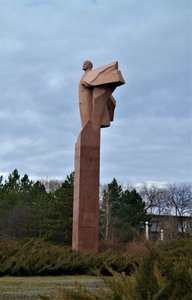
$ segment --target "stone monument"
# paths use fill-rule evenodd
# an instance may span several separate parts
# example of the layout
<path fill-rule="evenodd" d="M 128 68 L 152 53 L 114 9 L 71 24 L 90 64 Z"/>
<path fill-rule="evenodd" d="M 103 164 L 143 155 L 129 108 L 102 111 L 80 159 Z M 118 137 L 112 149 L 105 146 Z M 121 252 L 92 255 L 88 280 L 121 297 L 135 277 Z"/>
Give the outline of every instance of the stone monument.
<path fill-rule="evenodd" d="M 82 129 L 75 145 L 75 167 L 74 188 L 73 221 L 72 248 L 74 250 L 87 250 L 95 252 L 98 252 L 99 236 L 99 180 L 100 158 L 100 128 L 108 127 L 113 119 L 116 102 L 112 95 L 117 86 L 119 86 L 125 83 L 120 71 L 118 69 L 118 63 L 116 62 L 93 69 L 92 62 L 86 60 L 83 64 L 83 69 L 85 72 L 80 81 L 79 86 L 79 104 Z"/>

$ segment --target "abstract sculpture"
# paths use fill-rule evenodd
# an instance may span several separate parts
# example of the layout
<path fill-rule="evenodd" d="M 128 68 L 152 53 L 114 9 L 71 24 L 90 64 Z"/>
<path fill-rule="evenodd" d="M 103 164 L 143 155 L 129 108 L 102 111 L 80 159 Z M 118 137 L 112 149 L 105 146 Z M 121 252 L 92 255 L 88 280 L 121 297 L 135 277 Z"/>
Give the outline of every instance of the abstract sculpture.
<path fill-rule="evenodd" d="M 75 167 L 74 190 L 73 217 L 72 249 L 77 250 L 88 250 L 96 252 L 98 251 L 99 241 L 98 237 L 99 233 L 99 177 L 100 155 L 100 128 L 106 127 L 110 126 L 110 122 L 113 121 L 114 111 L 116 102 L 112 95 L 112 94 L 116 87 L 125 83 L 120 71 L 118 69 L 118 63 L 116 62 L 94 69 L 92 69 L 92 63 L 86 60 L 83 64 L 83 69 L 85 72 L 80 81 L 79 86 L 79 100 L 80 114 L 82 126 L 82 130 L 78 138 L 75 148 Z"/>

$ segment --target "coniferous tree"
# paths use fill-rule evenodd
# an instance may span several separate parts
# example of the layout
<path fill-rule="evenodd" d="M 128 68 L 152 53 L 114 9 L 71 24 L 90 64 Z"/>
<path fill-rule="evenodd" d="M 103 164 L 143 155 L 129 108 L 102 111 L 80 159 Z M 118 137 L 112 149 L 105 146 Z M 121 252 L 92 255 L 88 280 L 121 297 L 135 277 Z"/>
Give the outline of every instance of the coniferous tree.
<path fill-rule="evenodd" d="M 106 190 L 105 188 L 103 192 L 102 203 L 100 213 L 100 229 L 101 237 L 106 241 L 112 240 L 114 237 L 115 232 L 114 232 L 117 220 L 117 212 L 122 193 L 122 189 L 120 184 L 119 186 L 118 183 L 116 179 L 114 178 L 111 183 L 108 184 Z"/>
<path fill-rule="evenodd" d="M 18 204 L 20 200 L 20 176 L 16 168 L 8 177 L 8 178 L 1 187 L 1 200 L 0 204 L 1 224 L 1 234 L 7 235 L 15 238 L 18 234 L 19 231 L 18 226 L 22 218 L 23 212 L 18 208 Z"/>
<path fill-rule="evenodd" d="M 135 230 L 139 231 L 142 223 L 146 222 L 144 221 L 149 221 L 149 217 L 147 215 L 145 208 L 145 204 L 141 197 L 134 188 L 132 191 L 126 190 L 122 193 L 121 201 L 118 209 L 117 214 L 118 221 L 116 226 L 117 230 L 118 237 L 122 240 L 121 241 L 125 242 L 133 238 L 135 233 Z"/>
<path fill-rule="evenodd" d="M 140 229 L 141 222 L 145 223 L 144 222 L 148 220 L 148 217 L 145 208 L 145 204 L 141 197 L 134 188 L 132 191 L 127 190 L 123 191 L 121 185 L 118 185 L 117 180 L 113 178 L 113 180 L 109 185 L 108 183 L 107 189 L 104 190 L 101 208 L 100 228 L 101 236 L 105 241 L 118 241 L 125 242 L 133 238 L 135 228 L 136 230 Z"/>
<path fill-rule="evenodd" d="M 58 189 L 47 191 L 45 186 L 42 182 L 38 181 L 35 182 L 29 179 L 28 175 L 26 173 L 22 178 L 16 168 L 8 177 L 3 184 L 3 176 L 0 177 L 0 215 L 1 219 L 0 226 L 0 237 L 5 235 L 11 238 L 19 238 L 32 237 L 47 238 L 62 243 L 71 244 L 72 218 L 73 192 L 73 185 L 74 175 L 72 172 L 61 185 L 59 184 Z"/>
<path fill-rule="evenodd" d="M 50 202 L 49 210 L 48 215 L 48 224 L 47 237 L 53 241 L 60 242 L 66 244 L 71 245 L 72 233 L 72 220 L 73 200 L 73 196 L 74 176 L 73 172 L 68 176 L 67 176 L 61 187 L 52 194 L 52 198 Z"/>
<path fill-rule="evenodd" d="M 26 224 L 26 229 L 28 233 L 28 236 L 38 237 L 40 238 L 45 237 L 47 220 L 46 218 L 47 214 L 47 209 L 49 205 L 49 196 L 46 191 L 44 185 L 39 181 L 33 183 L 32 187 L 31 188 L 29 184 L 29 194 L 28 203 L 26 203 L 28 208 L 28 216 Z"/>
<path fill-rule="evenodd" d="M 7 235 L 11 238 L 21 238 L 35 236 L 41 236 L 40 231 L 41 226 L 38 224 L 41 224 L 40 217 L 40 210 L 38 208 L 40 204 L 38 199 L 47 198 L 44 186 L 38 182 L 34 182 L 30 180 L 27 174 L 26 174 L 21 178 L 16 168 L 8 177 L 8 178 L 2 186 L 0 190 L 0 204 L 1 226 L 0 230 L 2 235 Z M 44 211 L 44 209 L 41 210 Z"/>

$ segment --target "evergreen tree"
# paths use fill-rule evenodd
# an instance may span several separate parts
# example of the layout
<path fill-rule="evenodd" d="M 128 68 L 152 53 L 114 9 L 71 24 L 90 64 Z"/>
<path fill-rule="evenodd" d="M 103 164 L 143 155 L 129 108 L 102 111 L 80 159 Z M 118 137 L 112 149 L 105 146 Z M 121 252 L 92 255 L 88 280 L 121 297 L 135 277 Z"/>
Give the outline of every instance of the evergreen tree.
<path fill-rule="evenodd" d="M 30 180 L 27 174 L 26 174 L 21 178 L 16 168 L 8 177 L 4 184 L 1 184 L 0 193 L 0 205 L 1 227 L 0 229 L 1 235 L 7 235 L 11 238 L 22 238 L 32 236 L 41 236 L 40 231 L 40 211 L 44 211 L 44 209 L 39 209 L 40 203 L 43 197 L 44 201 L 47 197 L 44 186 L 38 182 L 34 182 Z"/>
<path fill-rule="evenodd" d="M 109 185 L 108 183 L 108 192 L 111 206 L 111 210 L 112 216 L 116 217 L 117 212 L 119 205 L 121 201 L 122 193 L 122 189 L 121 184 L 120 186 L 115 178 L 114 177 L 112 181 Z"/>
<path fill-rule="evenodd" d="M 8 180 L 6 180 L 4 185 L 3 187 L 3 191 L 8 193 L 9 192 L 18 191 L 19 189 L 20 180 L 20 176 L 17 169 L 16 169 L 8 176 Z"/>
<path fill-rule="evenodd" d="M 103 193 L 100 217 L 100 226 L 101 238 L 107 241 L 112 241 L 110 240 L 125 242 L 133 238 L 134 233 L 133 229 L 139 230 L 141 222 L 145 222 L 148 218 L 145 208 L 145 204 L 141 197 L 134 188 L 132 191 L 127 190 L 123 191 L 121 185 L 118 185 L 117 180 L 114 178 L 112 182 L 107 186 Z"/>
<path fill-rule="evenodd" d="M 145 208 L 145 204 L 141 197 L 134 188 L 132 191 L 126 190 L 122 193 L 121 200 L 117 213 L 118 218 L 124 222 L 129 224 L 134 227 L 139 227 L 141 221 L 144 222 L 148 220 L 148 219 Z"/>
<path fill-rule="evenodd" d="M 29 179 L 28 175 L 26 174 L 21 178 L 16 168 L 8 177 L 8 178 L 3 184 L 3 176 L 0 176 L 0 215 L 1 219 L 0 228 L 0 236 L 7 235 L 11 238 L 35 237 L 46 238 L 62 243 L 71 244 L 72 228 L 72 217 L 73 195 L 73 189 L 74 173 L 71 173 L 62 184 L 60 188 L 50 191 L 46 191 L 45 185 L 39 181 L 35 182 Z"/>
<path fill-rule="evenodd" d="M 73 202 L 73 198 L 74 176 L 73 171 L 69 176 L 67 176 L 61 187 L 52 194 L 49 208 L 48 209 L 48 219 L 47 238 L 57 242 L 66 244 L 71 245 L 72 235 L 72 220 Z"/>
<path fill-rule="evenodd" d="M 16 168 L 8 177 L 4 184 L 1 184 L 1 195 L 0 199 L 1 199 L 0 205 L 1 225 L 1 234 L 7 235 L 14 238 L 18 237 L 19 233 L 19 227 L 25 214 L 24 210 L 20 207 L 19 208 L 20 199 L 21 201 L 20 188 L 20 176 Z"/>
<path fill-rule="evenodd" d="M 31 180 L 29 178 L 27 174 L 26 174 L 21 178 L 20 183 L 20 191 L 21 193 L 25 193 L 29 194 L 29 193 L 31 190 L 34 184 L 35 183 Z"/>
<path fill-rule="evenodd" d="M 35 181 L 31 187 L 29 182 L 28 181 L 27 185 L 29 189 L 28 192 L 29 193 L 28 202 L 26 204 L 28 208 L 28 216 L 27 221 L 25 225 L 26 229 L 26 235 L 34 237 L 41 237 L 39 238 L 45 237 L 46 233 L 47 223 L 47 210 L 49 206 L 49 200 L 50 198 L 45 189 L 44 185 L 39 181 L 36 182 Z"/>
<path fill-rule="evenodd" d="M 117 212 L 119 205 L 122 193 L 122 189 L 120 184 L 119 186 L 118 183 L 116 179 L 114 178 L 111 183 L 108 184 L 106 190 L 105 188 L 103 192 L 102 203 L 100 213 L 100 228 L 101 238 L 102 238 L 106 241 L 111 240 L 114 238 L 115 230 L 117 219 Z"/>
<path fill-rule="evenodd" d="M 1 191 L 1 195 L 0 200 L 1 198 L 0 207 L 0 211 L 1 219 L 5 213 L 9 210 L 10 210 L 15 206 L 16 206 L 19 200 L 19 188 L 20 180 L 19 182 L 20 176 L 16 168 L 8 177 L 8 181 L 7 179 L 3 185 L 2 181 L 3 177 L 1 177 L 1 188 L 0 193 Z"/>
<path fill-rule="evenodd" d="M 120 204 L 117 211 L 117 216 L 118 220 L 116 224 L 117 234 L 118 238 L 122 241 L 125 242 L 130 240 L 134 237 L 135 231 L 135 230 L 139 231 L 142 223 L 146 222 L 144 221 L 149 221 L 149 217 L 147 215 L 145 208 L 145 204 L 141 197 L 134 188 L 132 191 L 126 190 L 122 193 L 121 200 Z"/>

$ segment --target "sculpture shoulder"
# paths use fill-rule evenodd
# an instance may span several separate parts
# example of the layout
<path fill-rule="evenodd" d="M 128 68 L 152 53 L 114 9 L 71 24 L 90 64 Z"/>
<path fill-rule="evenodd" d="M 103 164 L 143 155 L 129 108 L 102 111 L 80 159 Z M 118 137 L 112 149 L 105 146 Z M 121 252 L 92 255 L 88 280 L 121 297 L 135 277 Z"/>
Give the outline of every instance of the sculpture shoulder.
<path fill-rule="evenodd" d="M 118 62 L 113 62 L 113 63 L 102 66 L 98 68 L 92 70 L 86 74 L 85 75 L 83 79 L 86 83 L 92 86 L 104 85 L 106 84 L 115 83 L 118 85 L 124 84 L 125 82 L 122 76 L 120 71 L 118 69 Z"/>
<path fill-rule="evenodd" d="M 85 87 L 90 88 L 94 88 L 89 84 L 88 83 L 88 82 L 83 79 L 87 76 L 86 75 L 85 73 L 80 80 L 79 85 L 79 87 L 81 90 L 83 86 L 84 89 Z"/>

